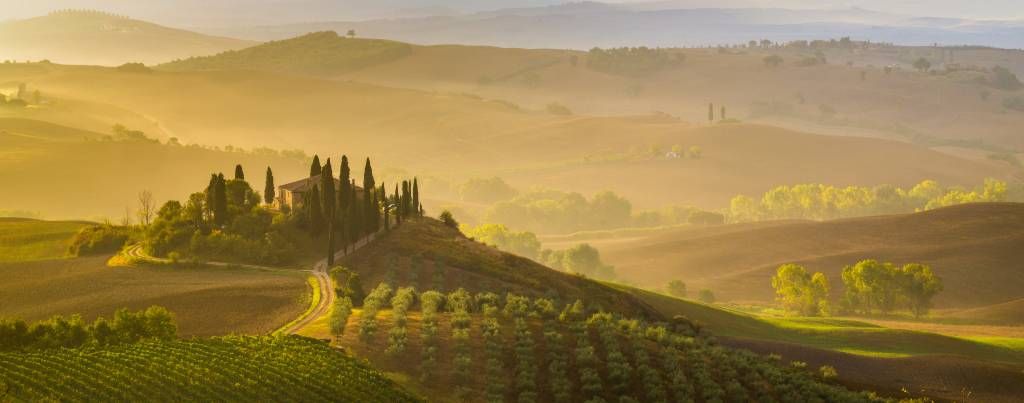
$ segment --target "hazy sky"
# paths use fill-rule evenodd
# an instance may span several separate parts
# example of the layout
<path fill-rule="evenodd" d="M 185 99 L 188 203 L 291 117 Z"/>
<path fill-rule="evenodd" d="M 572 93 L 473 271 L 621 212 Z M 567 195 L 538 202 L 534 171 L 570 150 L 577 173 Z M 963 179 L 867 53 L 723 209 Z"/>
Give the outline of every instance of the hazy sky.
<path fill-rule="evenodd" d="M 564 2 L 559 0 L 0 0 L 0 19 L 21 18 L 44 14 L 55 9 L 70 8 L 98 9 L 177 26 L 240 25 L 355 19 L 478 11 L 512 7 L 521 7 L 556 4 Z M 678 8 L 711 7 L 843 8 L 858 7 L 894 13 L 922 16 L 994 19 L 1024 19 L 1024 0 L 749 0 L 665 0 L 653 2 L 671 4 Z M 611 0 L 606 2 L 634 3 L 651 2 L 650 0 Z"/>

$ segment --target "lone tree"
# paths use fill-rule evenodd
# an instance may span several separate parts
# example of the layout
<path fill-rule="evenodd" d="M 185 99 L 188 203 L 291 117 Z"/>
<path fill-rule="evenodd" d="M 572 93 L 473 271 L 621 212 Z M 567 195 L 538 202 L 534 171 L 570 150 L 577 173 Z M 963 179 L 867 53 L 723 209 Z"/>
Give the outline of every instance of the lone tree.
<path fill-rule="evenodd" d="M 318 155 L 314 155 L 313 160 L 310 167 L 310 177 L 313 177 L 321 174 L 321 166 L 320 161 Z"/>
<path fill-rule="evenodd" d="M 726 108 L 725 106 L 721 106 L 720 110 L 720 114 L 719 118 L 722 120 L 726 120 L 727 119 L 726 114 Z"/>
<path fill-rule="evenodd" d="M 245 177 L 243 169 L 241 165 L 237 164 L 235 168 L 234 177 L 235 180 L 245 181 Z"/>
<path fill-rule="evenodd" d="M 709 122 L 713 123 L 714 121 L 714 107 L 713 103 L 709 103 L 708 108 L 708 118 Z"/>
<path fill-rule="evenodd" d="M 699 293 L 699 300 L 704 303 L 709 304 L 714 303 L 716 299 L 714 294 L 711 290 L 707 289 L 702 289 Z"/>
<path fill-rule="evenodd" d="M 273 202 L 275 194 L 275 189 L 273 173 L 270 167 L 268 165 L 266 172 L 266 176 L 264 194 L 264 201 L 266 204 L 270 204 Z"/>
<path fill-rule="evenodd" d="M 914 62 L 913 65 L 914 68 L 922 72 L 927 72 L 931 68 L 932 64 L 930 61 L 923 57 L 921 57 Z"/>
<path fill-rule="evenodd" d="M 794 264 L 787 264 L 779 267 L 771 282 L 773 288 L 776 292 L 777 298 L 787 312 L 795 313 L 806 316 L 828 315 L 830 311 L 828 303 L 829 297 L 829 285 L 826 277 L 821 273 L 810 274 L 804 267 Z"/>

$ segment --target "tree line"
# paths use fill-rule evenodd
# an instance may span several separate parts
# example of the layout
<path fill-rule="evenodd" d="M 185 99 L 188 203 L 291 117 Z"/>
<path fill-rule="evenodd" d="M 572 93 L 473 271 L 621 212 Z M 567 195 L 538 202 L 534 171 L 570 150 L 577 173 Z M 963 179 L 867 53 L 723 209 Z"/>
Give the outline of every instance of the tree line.
<path fill-rule="evenodd" d="M 0 351 L 13 351 L 64 348 L 76 348 L 86 346 L 103 346 L 119 344 L 134 343 L 145 340 L 174 340 L 177 336 L 177 329 L 173 315 L 163 307 L 152 306 L 144 310 L 133 312 L 123 309 L 117 311 L 111 320 L 100 317 L 89 325 L 77 315 L 66 318 L 62 316 L 55 316 L 49 319 L 29 324 L 22 320 L 0 319 Z"/>
<path fill-rule="evenodd" d="M 898 309 L 907 309 L 916 317 L 926 316 L 932 306 L 932 298 L 944 289 L 942 281 L 929 266 L 917 263 L 906 264 L 901 267 L 891 263 L 882 263 L 875 260 L 863 260 L 854 265 L 845 267 L 842 272 L 844 291 L 839 304 L 839 311 L 846 313 L 855 313 L 870 315 L 877 313 L 888 314 Z M 771 282 L 776 294 L 777 300 L 787 312 L 808 316 L 827 316 L 832 314 L 829 281 L 822 272 L 810 274 L 805 267 L 794 264 L 787 264 L 779 267 Z"/>
<path fill-rule="evenodd" d="M 1018 185 L 1011 188 L 1006 182 L 987 178 L 981 186 L 971 191 L 957 187 L 946 187 L 933 180 L 925 180 L 909 189 L 888 185 L 869 187 L 853 186 L 841 187 L 819 184 L 805 184 L 776 187 L 764 193 L 759 200 L 744 195 L 736 196 L 731 200 L 728 212 L 730 222 L 743 222 L 782 219 L 805 219 L 822 220 L 873 215 L 896 214 L 927 210 L 967 203 L 1024 200 L 1024 187 Z"/>
<path fill-rule="evenodd" d="M 395 186 L 393 193 L 389 194 L 385 183 L 376 184 L 370 159 L 366 159 L 363 172 L 362 188 L 357 187 L 355 181 L 352 177 L 348 156 L 342 155 L 336 185 L 330 158 L 321 166 L 319 156 L 314 155 L 310 168 L 310 179 L 319 179 L 318 185 L 313 187 L 309 194 L 304 196 L 303 211 L 299 213 L 308 220 L 308 228 L 312 237 L 319 237 L 326 232 L 328 240 L 328 264 L 333 266 L 333 256 L 336 249 L 336 239 L 340 238 L 341 246 L 346 250 L 367 235 L 380 231 L 382 227 L 386 231 L 391 229 L 394 218 L 394 225 L 400 225 L 404 219 L 422 215 L 423 209 L 420 199 L 418 179 L 404 180 Z M 267 189 L 272 188 L 272 175 L 268 170 Z"/>

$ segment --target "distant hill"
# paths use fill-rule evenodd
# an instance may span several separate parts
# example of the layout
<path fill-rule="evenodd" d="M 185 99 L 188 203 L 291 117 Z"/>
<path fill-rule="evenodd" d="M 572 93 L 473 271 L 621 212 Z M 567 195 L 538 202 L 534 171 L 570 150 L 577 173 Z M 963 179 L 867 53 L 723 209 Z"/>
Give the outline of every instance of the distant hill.
<path fill-rule="evenodd" d="M 512 47 L 544 47 L 588 49 L 594 46 L 711 46 L 764 38 L 776 41 L 829 38 L 846 36 L 873 41 L 913 45 L 949 44 L 956 45 L 965 44 L 1015 48 L 1023 46 L 1024 23 L 1017 21 L 984 21 L 959 18 L 918 18 L 914 16 L 877 12 L 857 8 L 821 6 L 820 2 L 802 9 L 787 9 L 777 3 L 749 2 L 635 2 L 640 4 L 616 4 L 584 1 L 559 4 L 523 4 L 518 7 L 453 16 L 444 15 L 407 18 L 383 18 L 360 21 L 337 21 L 325 16 L 319 22 L 210 29 L 218 34 L 264 40 L 285 38 L 314 30 L 341 30 L 354 29 L 365 35 L 424 44 L 456 43 Z"/>
<path fill-rule="evenodd" d="M 711 288 L 720 299 L 767 302 L 774 300 L 769 280 L 780 264 L 797 263 L 828 275 L 834 290 L 841 290 L 841 269 L 864 259 L 876 259 L 900 264 L 914 262 L 929 264 L 944 281 L 946 289 L 936 297 L 937 306 L 951 308 L 978 307 L 1024 298 L 1024 272 L 1017 269 L 1024 254 L 1020 247 L 1024 242 L 1024 204 L 1008 203 L 962 205 L 914 214 L 870 217 L 822 222 L 786 221 L 730 225 L 717 227 L 673 229 L 651 235 L 628 238 L 596 240 L 592 243 L 625 279 L 647 286 L 662 288 L 669 280 L 679 279 L 687 283 L 690 289 Z"/>
<path fill-rule="evenodd" d="M 223 52 L 214 56 L 194 57 L 161 65 L 162 69 L 173 71 L 206 70 L 256 70 L 276 72 L 321 75 L 342 73 L 397 59 L 407 55 L 411 52 L 411 46 L 400 42 L 340 37 L 337 33 L 330 31 L 313 33 L 281 41 L 274 41 L 241 50 Z"/>
<path fill-rule="evenodd" d="M 1 58 L 20 61 L 44 59 L 59 63 L 78 64 L 118 65 L 129 62 L 152 64 L 198 55 L 205 55 L 248 46 L 255 42 L 206 35 L 162 26 L 121 16 L 95 11 L 62 11 L 39 17 L 0 23 L 0 48 L 5 49 Z"/>

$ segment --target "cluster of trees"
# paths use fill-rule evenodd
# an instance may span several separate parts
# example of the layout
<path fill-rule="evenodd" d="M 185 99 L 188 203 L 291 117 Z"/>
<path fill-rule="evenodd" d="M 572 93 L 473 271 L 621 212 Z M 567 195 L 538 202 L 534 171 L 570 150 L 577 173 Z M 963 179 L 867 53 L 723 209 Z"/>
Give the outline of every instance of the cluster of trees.
<path fill-rule="evenodd" d="M 730 202 L 729 213 L 731 222 L 743 222 L 780 219 L 806 219 L 823 220 L 871 215 L 894 214 L 926 210 L 965 203 L 1010 201 L 1023 197 L 1024 193 L 1008 187 L 1007 183 L 993 179 L 986 179 L 981 187 L 970 191 L 955 187 L 944 187 L 932 180 L 925 180 L 909 189 L 905 189 L 890 185 L 871 187 L 850 186 L 843 188 L 820 184 L 805 184 L 790 186 L 779 186 L 768 191 L 758 200 L 743 195 L 734 197 Z"/>
<path fill-rule="evenodd" d="M 291 261 L 299 254 L 296 241 L 301 233 L 294 218 L 261 206 L 263 198 L 247 184 L 242 166 L 236 166 L 234 179 L 226 179 L 223 174 L 212 174 L 207 187 L 204 191 L 192 194 L 184 204 L 175 200 L 167 201 L 156 213 L 155 219 L 144 229 L 146 250 L 155 256 L 203 258 L 263 264 L 278 264 Z"/>
<path fill-rule="evenodd" d="M 559 270 L 582 275 L 593 278 L 608 280 L 613 280 L 616 276 L 614 267 L 605 263 L 601 260 L 599 251 L 588 244 L 584 243 L 568 249 L 552 251 L 546 249 L 541 252 L 539 258 L 540 263 L 552 268 Z"/>
<path fill-rule="evenodd" d="M 659 48 L 635 47 L 609 48 L 608 49 L 594 48 L 588 52 L 587 63 L 588 68 L 605 73 L 632 76 L 648 74 L 682 64 L 686 58 L 685 54 Z"/>
<path fill-rule="evenodd" d="M 493 177 L 491 178 L 474 178 L 470 179 L 461 185 L 458 190 L 460 196 L 462 200 L 468 202 L 490 204 L 511 199 L 515 197 L 519 192 L 499 177 Z"/>
<path fill-rule="evenodd" d="M 83 256 L 115 252 L 121 249 L 127 242 L 132 235 L 132 231 L 126 227 L 107 224 L 102 224 L 83 228 L 75 235 L 70 244 L 68 250 L 70 256 Z"/>
<path fill-rule="evenodd" d="M 541 244 L 537 237 L 534 233 L 526 231 L 519 232 L 508 229 L 505 225 L 499 224 L 483 224 L 476 227 L 471 227 L 464 225 L 460 226 L 460 231 L 468 237 L 478 241 L 495 247 L 504 251 L 526 257 L 532 259 L 538 259 L 541 249 Z"/>
<path fill-rule="evenodd" d="M 553 190 L 535 190 L 520 195 L 510 200 L 499 202 L 493 205 L 485 212 L 483 221 L 489 223 L 498 223 L 536 233 L 569 233 L 581 231 L 665 226 L 683 224 L 706 225 L 716 225 L 724 223 L 726 219 L 725 215 L 688 206 L 671 206 L 658 210 L 646 210 L 634 211 L 632 203 L 627 199 L 609 191 L 601 192 L 588 199 L 579 193 Z"/>
<path fill-rule="evenodd" d="M 817 272 L 812 275 L 802 266 L 794 264 L 787 264 L 779 267 L 776 274 L 771 281 L 772 287 L 776 290 L 777 300 L 787 312 L 793 312 L 805 316 L 827 316 L 831 314 L 831 308 L 829 304 L 829 298 L 830 288 L 828 280 L 823 273 Z"/>
<path fill-rule="evenodd" d="M 163 307 L 153 306 L 142 311 L 134 312 L 123 309 L 117 311 L 111 321 L 101 317 L 90 324 L 85 323 L 79 315 L 68 318 L 57 316 L 28 325 L 24 320 L 12 320 L 0 319 L 0 351 L 61 348 L 76 348 L 84 346 L 104 346 L 117 344 L 134 343 L 145 340 L 174 340 L 177 335 L 177 328 L 172 314 Z"/>
<path fill-rule="evenodd" d="M 843 269 L 842 278 L 845 290 L 840 302 L 840 309 L 845 312 L 869 315 L 876 313 L 887 314 L 904 307 L 917 317 L 927 314 L 932 305 L 932 300 L 943 288 L 942 280 L 927 265 L 912 263 L 900 267 L 890 263 L 881 263 L 875 260 L 865 260 Z M 829 316 L 833 311 L 830 305 L 830 287 L 828 279 L 820 272 L 811 274 L 801 265 L 787 264 L 779 267 L 771 283 L 776 292 L 777 300 L 787 312 L 808 316 Z"/>
<path fill-rule="evenodd" d="M 873 260 L 864 260 L 852 266 L 848 266 L 843 269 L 842 275 L 845 291 L 841 301 L 842 307 L 846 310 L 869 315 L 876 312 L 887 314 L 899 308 L 906 308 L 917 317 L 927 314 L 932 305 L 932 298 L 943 290 L 942 279 L 935 275 L 928 265 L 913 263 L 899 267 L 891 263 L 883 263 Z"/>
<path fill-rule="evenodd" d="M 665 291 L 671 296 L 679 298 L 688 298 L 688 289 L 686 283 L 680 280 L 672 280 L 667 285 Z M 716 300 L 714 293 L 709 289 L 699 289 L 697 296 L 698 300 L 707 304 L 713 304 Z"/>
<path fill-rule="evenodd" d="M 400 191 L 397 183 L 393 194 L 389 195 L 385 184 L 376 185 L 370 158 L 366 159 L 363 172 L 362 189 L 358 188 L 351 174 L 348 157 L 344 154 L 341 159 L 338 178 L 334 176 L 332 164 L 330 158 L 322 166 L 318 156 L 314 155 L 310 168 L 310 178 L 320 180 L 304 197 L 303 210 L 297 215 L 306 221 L 311 236 L 318 238 L 326 232 L 328 244 L 328 264 L 333 264 L 333 255 L 336 250 L 336 241 L 339 237 L 342 247 L 346 249 L 352 246 L 365 236 L 379 231 L 383 227 L 386 231 L 392 227 L 391 221 L 393 217 L 396 225 L 400 225 L 403 219 L 421 215 L 422 211 L 419 195 L 418 179 L 402 181 Z M 267 188 L 271 189 L 273 185 L 272 171 L 267 171 Z"/>

